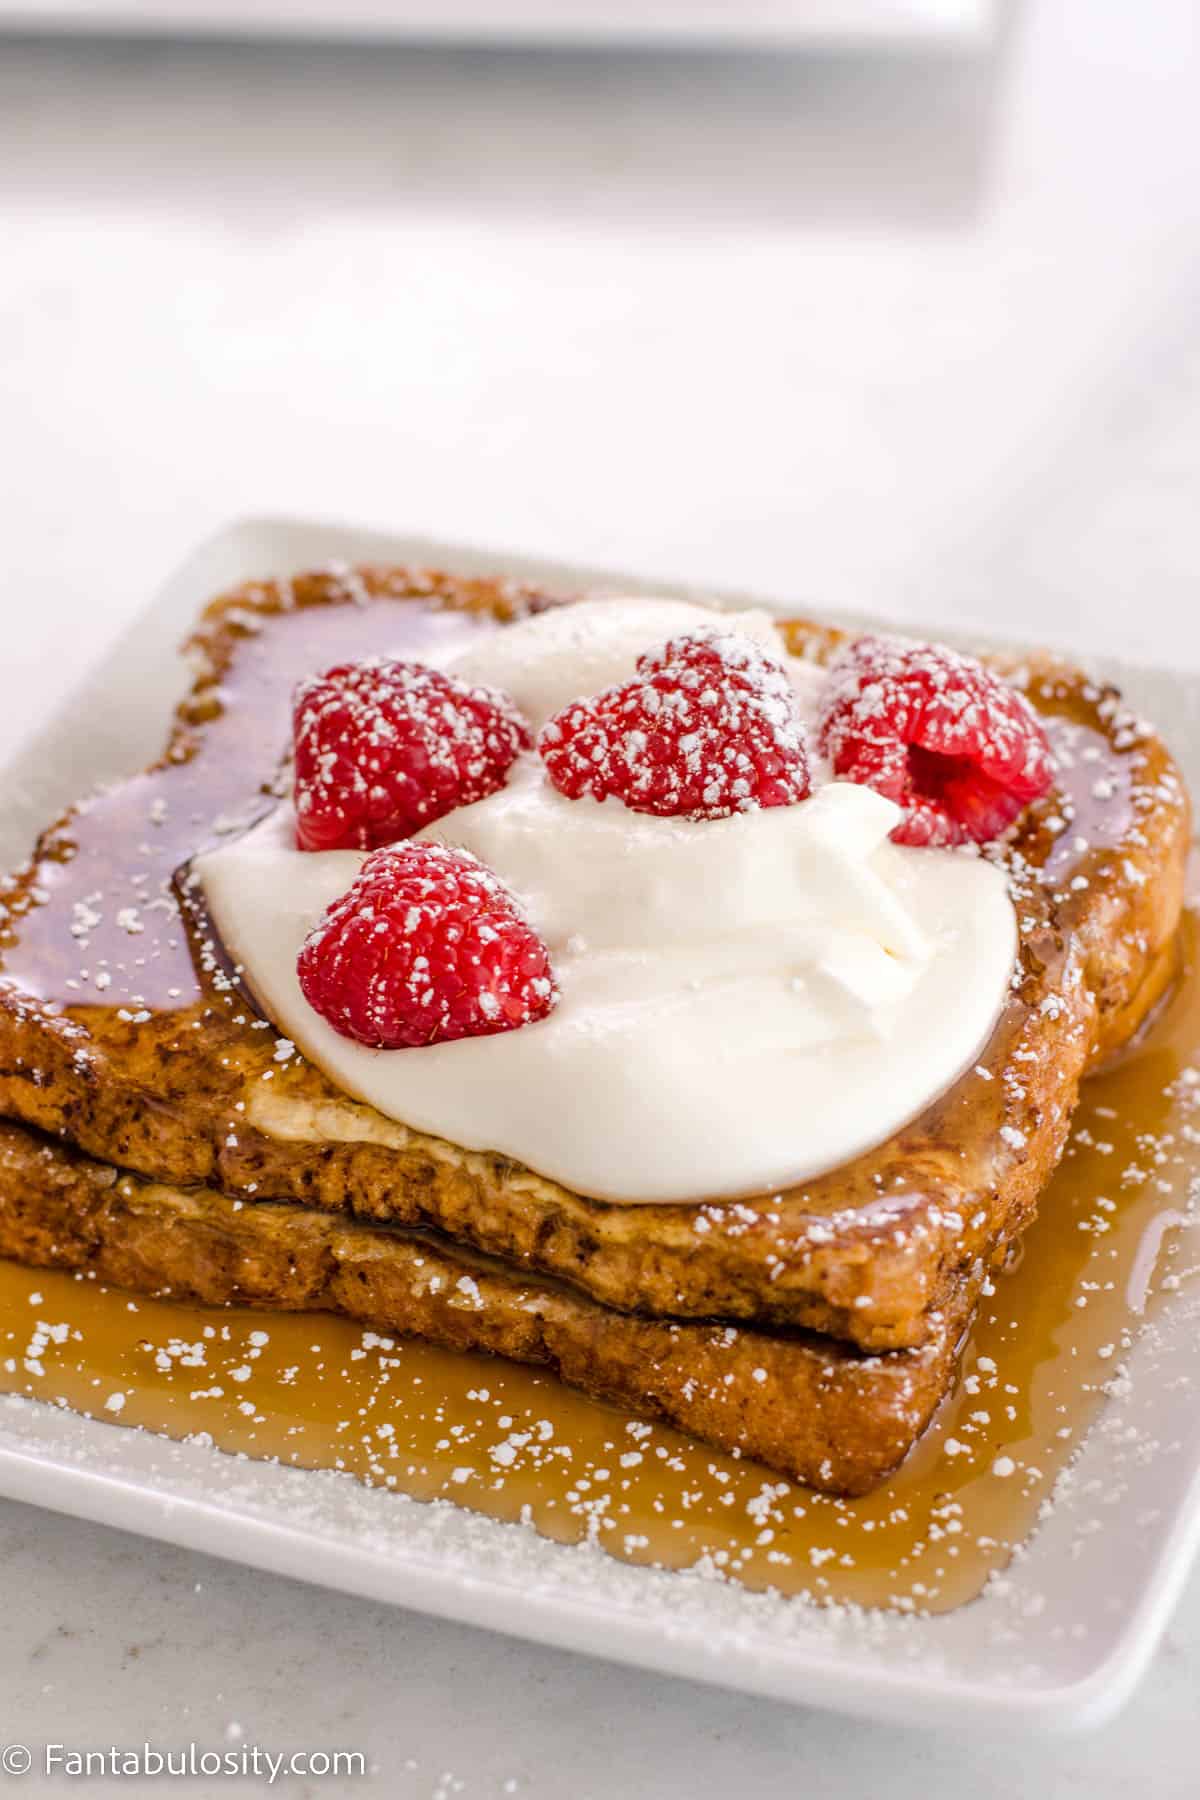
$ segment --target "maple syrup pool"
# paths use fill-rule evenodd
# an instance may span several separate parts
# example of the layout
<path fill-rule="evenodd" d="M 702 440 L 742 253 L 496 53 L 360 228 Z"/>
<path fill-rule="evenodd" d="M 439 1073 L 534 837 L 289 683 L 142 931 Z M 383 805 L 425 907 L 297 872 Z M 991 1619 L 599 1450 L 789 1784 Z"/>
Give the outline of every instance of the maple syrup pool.
<path fill-rule="evenodd" d="M 828 1498 L 575 1393 L 550 1376 L 504 1361 L 386 1337 L 329 1315 L 209 1309 L 133 1297 L 82 1276 L 0 1262 L 0 1389 L 176 1439 L 202 1436 L 224 1451 L 309 1468 L 334 1469 L 423 1500 L 441 1498 L 567 1543 L 587 1538 L 626 1561 L 680 1569 L 699 1562 L 752 1588 L 910 1611 L 944 1612 L 974 1597 L 1028 1535 L 1099 1410 L 1130 1346 L 1169 1288 L 1191 1278 L 1178 1270 L 1172 1227 L 1186 1216 L 1200 1169 L 1200 988 L 1196 918 L 1185 915 L 1181 973 L 1172 994 L 1133 1047 L 1084 1087 L 1065 1156 L 1011 1265 L 984 1296 L 955 1387 L 905 1466 L 876 1493 L 854 1500 Z"/>

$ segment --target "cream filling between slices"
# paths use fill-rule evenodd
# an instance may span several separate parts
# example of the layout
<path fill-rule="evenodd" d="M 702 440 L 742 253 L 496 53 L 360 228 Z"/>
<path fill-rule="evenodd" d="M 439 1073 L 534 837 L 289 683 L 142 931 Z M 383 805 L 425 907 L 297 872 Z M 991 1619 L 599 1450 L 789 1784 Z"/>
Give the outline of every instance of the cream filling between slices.
<path fill-rule="evenodd" d="M 813 796 L 804 803 L 701 822 L 651 818 L 611 801 L 566 800 L 532 754 L 521 758 L 502 792 L 442 818 L 420 835 L 469 849 L 499 873 L 550 947 L 561 998 L 549 1018 L 516 1031 L 413 1050 L 374 1051 L 342 1037 L 306 1004 L 294 972 L 299 947 L 328 904 L 349 886 L 364 858 L 357 852 L 300 853 L 290 805 L 195 864 L 213 922 L 269 1018 L 343 1091 L 403 1125 L 473 1150 L 501 1152 L 587 1196 L 626 1202 L 666 1203 L 771 1192 L 836 1167 L 882 1141 L 946 1089 L 986 1044 L 1007 994 L 1017 947 L 1016 919 L 1002 872 L 973 854 L 901 848 L 886 840 L 900 812 L 882 797 L 817 770 Z M 514 690 L 536 722 L 572 696 L 632 673 L 637 654 L 692 626 L 728 628 L 729 618 L 678 601 L 593 601 L 505 629 L 470 651 L 469 675 Z M 810 664 L 788 662 L 803 710 L 814 712 L 823 678 Z M 752 631 L 770 644 L 775 628 L 754 614 Z"/>

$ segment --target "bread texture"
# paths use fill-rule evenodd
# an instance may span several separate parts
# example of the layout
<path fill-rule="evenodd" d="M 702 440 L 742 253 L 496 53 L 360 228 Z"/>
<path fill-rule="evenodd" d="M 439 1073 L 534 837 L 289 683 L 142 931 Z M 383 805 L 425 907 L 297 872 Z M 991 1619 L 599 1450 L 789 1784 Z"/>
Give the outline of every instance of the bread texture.
<path fill-rule="evenodd" d="M 282 1049 L 186 897 L 186 863 L 219 825 L 269 804 L 284 747 L 290 690 L 297 677 L 342 656 L 381 650 L 417 655 L 430 639 L 490 629 L 557 598 L 519 586 L 394 569 L 358 569 L 248 586 L 211 604 L 189 646 L 197 672 L 161 765 L 65 816 L 10 887 L 0 945 L 0 1112 L 158 1186 L 127 1190 L 161 1197 L 199 1189 L 251 1201 L 265 1233 L 289 1218 L 315 1242 L 352 1241 L 351 1223 L 433 1230 L 448 1242 L 503 1261 L 519 1280 L 549 1279 L 574 1291 L 572 1319 L 615 1344 L 616 1315 L 663 1347 L 708 1344 L 712 1320 L 774 1333 L 814 1332 L 845 1343 L 847 1395 L 893 1365 L 858 1353 L 923 1349 L 921 1368 L 947 1378 L 964 1310 L 989 1269 L 1001 1266 L 1062 1150 L 1081 1079 L 1133 1033 L 1169 983 L 1190 830 L 1187 795 L 1167 748 L 1110 690 L 1055 659 L 1000 664 L 1042 715 L 1058 758 L 1059 783 L 995 853 L 1009 874 L 1021 931 L 1012 995 L 979 1062 L 902 1131 L 852 1163 L 783 1193 L 682 1205 L 619 1205 L 587 1199 L 502 1156 L 479 1153 L 407 1129 L 337 1091 L 318 1070 Z M 846 639 L 840 631 L 797 619 L 782 626 L 792 653 L 826 662 Z M 663 1413 L 721 1443 L 715 1421 Z M 114 1214 L 103 1257 L 114 1272 L 121 1257 Z M 590 1384 L 635 1405 L 613 1374 Z"/>
<path fill-rule="evenodd" d="M 200 1303 L 341 1314 L 379 1331 L 422 1338 L 455 1350 L 481 1351 L 548 1368 L 571 1385 L 640 1417 L 670 1424 L 723 1450 L 750 1456 L 802 1483 L 832 1493 L 861 1494 L 879 1483 L 901 1462 L 946 1391 L 973 1296 L 963 1289 L 935 1321 L 922 1348 L 873 1356 L 807 1333 L 777 1334 L 722 1325 L 635 1318 L 598 1304 L 575 1290 L 465 1252 L 445 1239 L 286 1204 L 240 1205 L 210 1190 L 151 1183 L 105 1166 L 20 1126 L 0 1122 L 0 1254 L 38 1266 L 81 1271 L 132 1292 Z"/>

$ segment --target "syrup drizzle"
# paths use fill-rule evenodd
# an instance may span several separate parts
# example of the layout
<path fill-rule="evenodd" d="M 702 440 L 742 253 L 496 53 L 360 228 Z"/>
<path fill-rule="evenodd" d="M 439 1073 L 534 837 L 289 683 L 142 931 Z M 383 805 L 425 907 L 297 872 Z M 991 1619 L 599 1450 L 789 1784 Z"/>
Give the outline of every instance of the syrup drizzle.
<path fill-rule="evenodd" d="M 1178 1233 L 1200 1174 L 1200 993 L 1195 919 L 1185 917 L 1182 974 L 1167 1004 L 1119 1064 L 1086 1083 L 1068 1150 L 1013 1265 L 983 1301 L 955 1388 L 907 1464 L 879 1492 L 854 1501 L 819 1496 L 660 1427 L 644 1425 L 517 1364 L 384 1338 L 334 1317 L 204 1309 L 131 1297 L 81 1277 L 0 1262 L 0 1388 L 176 1438 L 206 1434 L 220 1449 L 305 1467 L 336 1469 L 422 1499 L 443 1498 L 569 1543 L 588 1538 L 624 1560 L 679 1569 L 699 1562 L 752 1588 L 913 1611 L 944 1612 L 974 1597 L 1026 1536 L 1097 1413 L 1137 1329 L 1159 1311 L 1163 1286 L 1193 1277 L 1173 1274 Z"/>
<path fill-rule="evenodd" d="M 275 618 L 261 634 L 248 630 L 228 679 L 205 703 L 208 714 L 222 713 L 218 747 L 201 738 L 194 754 L 104 790 L 50 836 L 51 858 L 39 866 L 37 885 L 22 880 L 5 899 L 13 917 L 7 932 L 0 923 L 3 974 L 23 992 L 74 1012 L 89 1006 L 176 1013 L 201 1003 L 204 994 L 174 897 L 175 874 L 197 854 L 247 823 L 268 792 L 289 740 L 291 693 L 299 678 L 348 659 L 391 654 L 425 659 L 495 624 L 467 612 L 382 601 L 368 607 L 345 605 L 313 608 Z"/>

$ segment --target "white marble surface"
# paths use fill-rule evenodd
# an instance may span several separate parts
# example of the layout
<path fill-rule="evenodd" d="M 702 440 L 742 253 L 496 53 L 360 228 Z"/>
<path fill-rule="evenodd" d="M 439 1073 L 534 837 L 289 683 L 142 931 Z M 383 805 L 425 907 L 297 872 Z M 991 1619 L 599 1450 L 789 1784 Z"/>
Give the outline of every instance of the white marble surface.
<path fill-rule="evenodd" d="M 1200 664 L 1200 122 L 1200 17 L 1190 0 L 1046 0 L 1015 9 L 995 60 L 689 59 L 0 44 L 0 455 L 5 683 L 1 756 L 108 642 L 172 562 L 210 528 L 241 511 L 314 511 L 932 620 L 972 620 L 1062 641 Z M 890 1793 L 1121 1794 L 1135 1781 L 1157 1796 L 1193 1795 L 1195 1694 L 1200 1667 L 1200 1584 L 1194 1586 L 1142 1691 L 1122 1719 L 1092 1738 L 1063 1744 L 939 1742 L 720 1695 L 364 1606 L 15 1506 L 0 1505 L 6 1601 L 0 1635 L 1 1731 L 30 1741 L 224 1743 L 231 1723 L 273 1748 L 338 1743 L 370 1751 L 380 1792 L 585 1797 Z"/>

